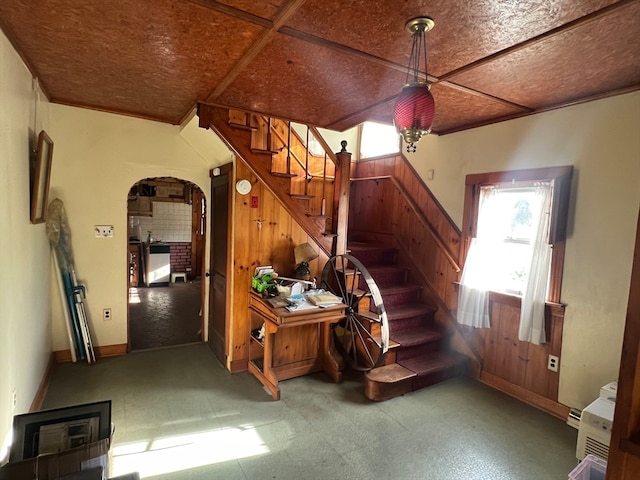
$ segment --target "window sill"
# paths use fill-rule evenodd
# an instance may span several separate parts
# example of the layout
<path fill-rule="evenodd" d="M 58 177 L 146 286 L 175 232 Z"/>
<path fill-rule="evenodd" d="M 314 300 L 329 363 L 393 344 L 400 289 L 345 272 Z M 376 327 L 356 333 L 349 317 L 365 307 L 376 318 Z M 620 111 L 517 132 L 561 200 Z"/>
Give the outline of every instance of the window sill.
<path fill-rule="evenodd" d="M 506 292 L 489 291 L 489 299 L 490 301 L 515 307 L 520 309 L 522 299 L 519 295 L 504 293 Z M 546 301 L 545 303 L 547 310 L 551 310 L 552 313 L 563 313 L 566 307 L 566 304 Z M 461 282 L 454 282 L 457 290 Z"/>

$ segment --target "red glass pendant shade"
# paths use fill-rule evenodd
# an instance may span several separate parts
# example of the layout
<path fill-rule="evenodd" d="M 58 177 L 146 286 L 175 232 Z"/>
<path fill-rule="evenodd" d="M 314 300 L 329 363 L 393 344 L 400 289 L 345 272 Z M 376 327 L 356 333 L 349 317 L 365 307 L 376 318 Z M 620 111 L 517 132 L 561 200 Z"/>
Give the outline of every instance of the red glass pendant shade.
<path fill-rule="evenodd" d="M 419 141 L 422 136 L 430 133 L 435 115 L 435 102 L 430 90 L 430 84 L 426 72 L 427 62 L 426 33 L 434 27 L 435 23 L 431 17 L 426 16 L 411 18 L 405 25 L 405 29 L 412 34 L 412 46 L 407 69 L 407 79 L 404 86 L 396 99 L 394 110 L 394 122 L 395 126 L 407 145 L 407 152 L 416 152 L 415 143 Z M 420 69 L 421 55 L 424 55 L 424 70 Z"/>
<path fill-rule="evenodd" d="M 396 128 L 402 135 L 406 144 L 412 144 L 418 141 L 422 135 L 428 134 L 431 130 L 432 125 L 435 113 L 435 103 L 428 84 L 426 83 L 417 83 L 404 86 L 400 94 L 398 95 L 394 109 L 394 123 Z"/>

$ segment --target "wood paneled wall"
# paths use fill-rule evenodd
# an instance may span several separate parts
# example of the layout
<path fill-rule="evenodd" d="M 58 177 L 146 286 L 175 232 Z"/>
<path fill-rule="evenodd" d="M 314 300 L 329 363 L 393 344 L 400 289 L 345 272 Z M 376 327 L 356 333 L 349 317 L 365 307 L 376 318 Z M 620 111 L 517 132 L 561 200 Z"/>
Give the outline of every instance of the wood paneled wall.
<path fill-rule="evenodd" d="M 476 329 L 458 325 L 455 319 L 457 304 L 457 282 L 460 276 L 459 266 L 460 232 L 422 181 L 402 156 L 389 157 L 358 162 L 352 169 L 352 183 L 349 238 L 364 241 L 370 240 L 399 248 L 399 262 L 411 268 L 410 275 L 412 281 L 423 285 L 423 301 L 438 307 L 435 320 L 448 327 L 452 334 L 451 347 L 473 360 L 473 373 L 481 381 L 561 418 L 566 418 L 570 409 L 557 403 L 559 373 L 547 369 L 548 355 L 560 356 L 561 351 L 564 307 L 558 304 L 548 305 L 546 325 L 548 343 L 538 346 L 518 340 L 520 301 L 518 297 L 493 294 L 491 313 L 492 327 L 488 329 Z"/>
<path fill-rule="evenodd" d="M 322 268 L 327 260 L 327 256 L 292 218 L 263 184 L 239 158 L 235 163 L 236 179 L 245 178 L 250 180 L 253 185 L 251 192 L 247 195 L 234 194 L 233 226 L 234 230 L 232 248 L 233 263 L 232 274 L 230 337 L 230 363 L 232 372 L 246 370 L 249 357 L 249 323 L 248 298 L 251 287 L 251 281 L 256 265 L 272 265 L 280 275 L 291 277 L 295 269 L 293 250 L 296 245 L 308 242 L 317 250 L 320 256 L 309 264 L 313 276 L 319 276 Z M 257 208 L 252 208 L 252 197 L 257 197 Z"/>
<path fill-rule="evenodd" d="M 453 257 L 456 263 L 458 263 L 460 231 L 452 220 L 415 171 L 402 155 L 397 155 L 378 159 L 364 160 L 352 163 L 352 178 L 358 178 L 393 177 L 406 192 L 407 196 L 413 199 L 428 222 L 442 240 Z M 350 217 L 350 222 L 354 221 Z"/>
<path fill-rule="evenodd" d="M 547 367 L 549 354 L 560 357 L 561 353 L 564 306 L 555 304 L 547 306 L 546 321 L 547 343 L 540 345 L 519 341 L 518 336 L 520 309 L 520 298 L 506 295 L 492 294 L 490 312 L 492 328 L 478 329 L 461 325 L 463 334 L 481 357 L 482 365 L 480 380 L 560 418 L 566 419 L 569 409 L 557 403 L 559 380 L 559 372 L 550 371 Z"/>

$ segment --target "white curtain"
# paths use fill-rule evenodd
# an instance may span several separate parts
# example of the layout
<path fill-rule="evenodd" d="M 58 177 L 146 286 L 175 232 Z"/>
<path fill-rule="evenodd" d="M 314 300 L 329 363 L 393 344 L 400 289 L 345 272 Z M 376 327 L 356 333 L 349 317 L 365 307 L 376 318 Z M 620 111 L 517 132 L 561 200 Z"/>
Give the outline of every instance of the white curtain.
<path fill-rule="evenodd" d="M 545 327 L 545 305 L 552 253 L 552 247 L 548 243 L 548 238 L 550 219 L 549 220 L 552 192 L 551 185 L 541 185 L 536 188 L 536 194 L 541 196 L 540 206 L 536 220 L 537 229 L 531 247 L 531 265 L 525 290 L 522 297 L 519 333 L 519 340 L 533 343 L 538 345 L 546 342 Z"/>
<path fill-rule="evenodd" d="M 476 236 L 472 241 L 465 262 L 458 294 L 457 320 L 459 324 L 467 325 L 478 328 L 490 328 L 489 302 L 487 292 L 491 287 L 491 282 L 488 281 L 487 274 L 492 269 L 491 260 L 496 244 L 492 239 L 499 234 L 491 220 L 496 218 L 493 211 L 496 205 L 495 189 L 491 187 L 481 188 L 478 212 L 479 214 Z"/>

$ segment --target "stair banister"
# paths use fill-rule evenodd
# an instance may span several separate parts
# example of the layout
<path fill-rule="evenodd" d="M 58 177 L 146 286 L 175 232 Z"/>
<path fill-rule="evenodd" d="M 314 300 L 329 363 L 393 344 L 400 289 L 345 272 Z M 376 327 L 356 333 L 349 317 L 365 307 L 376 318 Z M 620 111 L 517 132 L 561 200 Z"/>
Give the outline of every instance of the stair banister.
<path fill-rule="evenodd" d="M 304 168 L 305 172 L 304 191 L 304 195 L 308 195 L 309 168 L 309 131 L 309 125 L 306 129 L 305 162 L 305 166 Z"/>
<path fill-rule="evenodd" d="M 334 245 L 334 255 L 341 255 L 347 253 L 347 238 L 349 207 L 350 184 L 351 154 L 346 149 L 348 141 L 344 140 L 341 143 L 342 148 L 340 152 L 336 153 L 336 161 L 337 159 L 334 192 L 334 212 L 332 225 L 335 225 L 336 239 Z"/>
<path fill-rule="evenodd" d="M 323 169 L 323 177 L 322 190 L 321 211 L 321 215 L 325 215 L 326 213 L 326 181 L 327 177 L 326 173 L 327 167 L 327 154 L 325 150 Z"/>
<path fill-rule="evenodd" d="M 291 122 L 287 121 L 288 132 L 287 147 L 286 172 L 287 174 L 291 174 L 291 156 L 290 158 L 291 150 Z"/>

